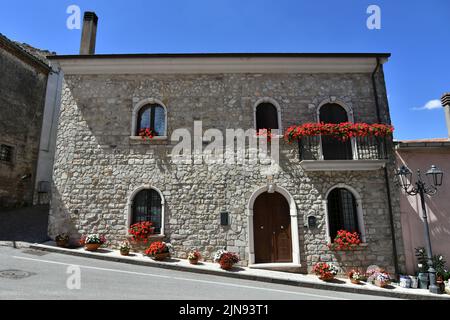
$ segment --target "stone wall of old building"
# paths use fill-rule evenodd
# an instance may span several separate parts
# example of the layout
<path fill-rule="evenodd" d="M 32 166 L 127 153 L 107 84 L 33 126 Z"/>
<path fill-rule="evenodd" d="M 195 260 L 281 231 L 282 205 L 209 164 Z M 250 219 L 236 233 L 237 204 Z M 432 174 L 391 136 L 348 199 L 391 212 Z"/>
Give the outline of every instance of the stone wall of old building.
<path fill-rule="evenodd" d="M 65 77 L 58 131 L 52 204 L 49 231 L 50 236 L 69 231 L 74 239 L 83 234 L 95 231 L 105 233 L 113 247 L 126 237 L 130 197 L 135 190 L 146 185 L 161 190 L 165 201 L 164 232 L 166 239 L 174 245 L 176 256 L 183 258 L 190 249 L 198 248 L 206 259 L 211 260 L 214 252 L 224 246 L 240 254 L 244 266 L 248 261 L 248 243 L 247 208 L 249 200 L 255 191 L 267 185 L 268 171 L 273 177 L 273 183 L 286 189 L 293 197 L 297 207 L 301 263 L 309 269 L 317 260 L 334 261 L 344 268 L 363 267 L 373 264 L 385 267 L 392 272 L 394 267 L 391 234 L 385 177 L 382 169 L 374 171 L 304 172 L 300 166 L 297 145 L 280 141 L 280 165 L 278 171 L 269 170 L 265 165 L 205 165 L 176 165 L 171 162 L 170 153 L 176 142 L 170 142 L 170 135 L 176 128 L 186 128 L 192 132 L 194 121 L 202 121 L 203 129 L 216 128 L 223 131 L 228 128 L 254 128 L 254 104 L 264 96 L 273 99 L 280 105 L 283 130 L 293 124 L 317 121 L 317 107 L 324 101 L 338 101 L 353 109 L 355 121 L 378 122 L 375 106 L 371 74 L 219 74 L 215 75 L 73 75 Z M 367 243 L 361 249 L 351 253 L 338 253 L 328 250 L 324 198 L 328 190 L 340 182 L 355 189 L 361 195 Z M 164 102 L 168 113 L 168 140 L 146 142 L 130 138 L 133 106 L 139 101 L 148 98 L 154 98 Z M 318 217 L 317 229 L 304 228 L 307 215 L 313 213 Z M 220 226 L 220 210 L 230 211 L 230 226 Z M 391 188 L 393 207 L 398 208 L 397 189 Z M 383 122 L 390 122 L 389 113 L 383 112 Z M 388 166 L 389 172 L 393 167 L 393 159 L 391 154 Z M 394 209 L 395 222 L 399 221 L 399 211 Z M 387 100 L 381 100 L 381 108 L 387 109 Z M 377 78 L 378 85 L 385 86 L 382 77 Z M 403 264 L 402 250 L 398 250 L 400 263 Z"/>
<path fill-rule="evenodd" d="M 0 208 L 23 206 L 32 204 L 35 172 L 37 162 L 44 104 L 48 71 L 37 63 L 30 63 L 32 59 L 15 47 L 14 44 L 9 44 L 2 36 L 0 50 L 0 143 L 13 148 L 12 162 L 0 161 Z M 26 58 L 18 58 L 23 55 Z M 15 50 L 20 52 L 15 54 Z"/>

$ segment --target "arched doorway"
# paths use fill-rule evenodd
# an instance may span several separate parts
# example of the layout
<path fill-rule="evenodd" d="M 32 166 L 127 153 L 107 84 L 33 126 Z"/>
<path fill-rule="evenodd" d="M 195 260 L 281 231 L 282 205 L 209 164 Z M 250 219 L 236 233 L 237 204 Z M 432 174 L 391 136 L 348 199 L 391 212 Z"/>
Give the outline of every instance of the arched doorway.
<path fill-rule="evenodd" d="M 292 262 L 292 237 L 291 226 L 290 207 L 288 202 L 284 196 L 277 192 L 272 193 L 264 192 L 257 197 L 253 206 L 253 219 L 254 241 L 255 263 Z"/>

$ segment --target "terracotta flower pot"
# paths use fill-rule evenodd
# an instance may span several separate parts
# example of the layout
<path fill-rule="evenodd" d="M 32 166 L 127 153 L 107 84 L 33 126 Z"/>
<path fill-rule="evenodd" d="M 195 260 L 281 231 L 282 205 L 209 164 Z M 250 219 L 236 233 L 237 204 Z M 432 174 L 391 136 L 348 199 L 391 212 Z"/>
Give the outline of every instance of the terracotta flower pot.
<path fill-rule="evenodd" d="M 360 280 L 356 279 L 350 279 L 352 284 L 359 284 L 360 282 Z"/>
<path fill-rule="evenodd" d="M 374 282 L 376 286 L 383 288 L 387 287 L 389 283 L 384 281 L 375 280 Z"/>
<path fill-rule="evenodd" d="M 170 253 L 168 252 L 164 252 L 166 253 L 159 253 L 151 256 L 152 259 L 158 261 L 162 261 L 169 257 L 170 257 Z"/>
<path fill-rule="evenodd" d="M 199 259 L 198 258 L 196 259 L 188 259 L 189 263 L 194 265 L 198 264 Z"/>
<path fill-rule="evenodd" d="M 68 240 L 55 240 L 57 246 L 60 247 L 68 247 Z"/>
<path fill-rule="evenodd" d="M 330 281 L 334 279 L 334 275 L 326 275 L 328 276 L 323 276 L 319 277 L 320 280 L 325 281 Z"/>
<path fill-rule="evenodd" d="M 229 262 L 220 262 L 220 267 L 225 270 L 231 270 L 233 267 L 233 263 Z"/>
<path fill-rule="evenodd" d="M 86 243 L 85 245 L 85 249 L 88 251 L 95 251 L 102 245 L 99 243 Z"/>
<path fill-rule="evenodd" d="M 128 256 L 129 255 L 129 251 L 131 250 L 128 249 L 121 249 L 120 252 L 120 254 L 124 256 Z"/>

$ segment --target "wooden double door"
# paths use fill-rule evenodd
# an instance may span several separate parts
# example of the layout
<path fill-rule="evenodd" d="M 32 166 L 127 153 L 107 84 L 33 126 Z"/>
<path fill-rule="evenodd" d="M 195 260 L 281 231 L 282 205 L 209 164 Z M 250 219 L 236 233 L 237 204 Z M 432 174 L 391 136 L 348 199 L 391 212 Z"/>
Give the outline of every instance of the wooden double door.
<path fill-rule="evenodd" d="M 292 262 L 292 245 L 291 234 L 290 211 L 288 201 L 279 193 L 266 193 L 261 194 L 256 200 L 253 207 L 255 263 L 288 262 Z"/>

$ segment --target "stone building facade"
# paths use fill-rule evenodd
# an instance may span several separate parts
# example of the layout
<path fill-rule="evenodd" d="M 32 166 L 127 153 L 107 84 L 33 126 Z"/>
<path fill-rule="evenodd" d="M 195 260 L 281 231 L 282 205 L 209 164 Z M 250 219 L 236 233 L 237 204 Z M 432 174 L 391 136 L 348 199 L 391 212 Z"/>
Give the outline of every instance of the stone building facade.
<path fill-rule="evenodd" d="M 44 57 L 51 52 L 35 54 L 38 50 L 31 52 L 30 48 L 12 41 L 0 34 L 0 176 L 0 209 L 29 205 L 33 204 L 34 185 L 36 174 L 39 151 L 40 136 L 44 111 L 48 75 L 51 69 Z"/>
<path fill-rule="evenodd" d="M 84 234 L 96 231 L 105 234 L 112 248 L 125 239 L 134 214 L 136 197 L 143 190 L 152 190 L 161 203 L 158 213 L 161 220 L 158 232 L 173 245 L 175 257 L 185 258 L 190 249 L 199 249 L 205 259 L 211 260 L 216 250 L 223 248 L 239 253 L 242 265 L 294 268 L 306 272 L 318 261 L 334 261 L 344 270 L 355 267 L 364 268 L 374 264 L 386 268 L 392 273 L 404 270 L 404 259 L 401 232 L 398 191 L 393 185 L 394 153 L 391 139 L 387 138 L 387 158 L 338 160 L 302 159 L 297 144 L 289 144 L 279 138 L 279 164 L 235 164 L 175 164 L 170 154 L 179 139 L 170 139 L 176 129 L 185 128 L 195 140 L 200 135 L 193 130 L 195 121 L 202 121 L 202 132 L 213 127 L 223 133 L 227 129 L 248 129 L 256 127 L 258 105 L 271 104 L 276 112 L 278 127 L 282 132 L 291 125 L 317 121 L 322 107 L 329 104 L 341 106 L 351 122 L 390 123 L 389 111 L 382 64 L 388 60 L 388 54 L 224 54 L 192 55 L 113 55 L 57 56 L 52 58 L 65 72 L 58 129 L 48 234 L 53 237 L 62 232 L 69 232 L 74 240 Z M 326 245 L 331 241 L 329 196 L 337 189 L 348 190 L 364 244 L 355 252 L 338 252 L 330 250 Z M 157 105 L 163 108 L 165 128 L 153 139 L 144 141 L 137 135 L 136 127 L 141 108 L 147 105 Z M 266 236 L 261 218 L 267 205 L 284 217 L 280 228 L 289 230 L 282 245 L 274 249 L 265 247 L 261 240 Z M 221 215 L 225 211 L 229 216 L 229 224 L 221 225 Z M 269 252 L 266 258 L 261 258 L 261 251 Z M 275 259 L 270 250 L 277 250 Z"/>

